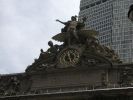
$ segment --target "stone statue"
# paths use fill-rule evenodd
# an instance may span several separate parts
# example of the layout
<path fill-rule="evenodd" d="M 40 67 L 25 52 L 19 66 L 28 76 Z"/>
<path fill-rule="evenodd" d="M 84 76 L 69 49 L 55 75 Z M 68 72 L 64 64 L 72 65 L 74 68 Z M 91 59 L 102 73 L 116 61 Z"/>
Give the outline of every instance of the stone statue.
<path fill-rule="evenodd" d="M 59 50 L 59 46 L 57 45 L 53 45 L 53 42 L 51 41 L 49 41 L 48 44 L 50 47 L 47 51 L 47 53 L 51 54 L 55 54 L 56 55 L 57 54 Z"/>
<path fill-rule="evenodd" d="M 43 59 L 44 57 L 45 59 L 46 54 L 47 53 L 42 50 L 44 49 L 41 49 L 40 52 L 39 60 Z"/>
<path fill-rule="evenodd" d="M 82 30 L 85 28 L 85 23 L 87 19 L 87 17 L 83 17 L 81 23 L 79 20 L 77 26 L 77 28 L 76 26 L 77 31 Z"/>
<path fill-rule="evenodd" d="M 71 30 L 75 30 L 76 31 L 77 22 L 77 18 L 76 17 L 78 16 L 72 16 L 70 21 L 64 22 L 61 21 L 57 19 L 56 21 L 61 23 L 65 25 L 65 26 L 62 30 L 61 32 L 67 32 Z"/>
<path fill-rule="evenodd" d="M 65 25 L 65 26 L 62 30 L 61 32 L 65 32 L 66 34 L 65 33 L 66 40 L 69 46 L 72 39 L 73 38 L 77 40 L 78 40 L 79 36 L 78 38 L 77 32 L 77 28 L 78 22 L 76 17 L 78 16 L 72 16 L 70 21 L 64 22 L 61 21 L 57 19 L 56 21 L 57 21 Z"/>
<path fill-rule="evenodd" d="M 63 22 L 57 19 L 56 20 L 56 21 L 61 23 L 65 25 L 65 27 L 61 29 L 62 34 L 63 32 L 67 32 L 69 24 L 70 21 L 66 22 Z"/>
<path fill-rule="evenodd" d="M 43 49 L 40 50 L 42 54 L 44 53 Z"/>

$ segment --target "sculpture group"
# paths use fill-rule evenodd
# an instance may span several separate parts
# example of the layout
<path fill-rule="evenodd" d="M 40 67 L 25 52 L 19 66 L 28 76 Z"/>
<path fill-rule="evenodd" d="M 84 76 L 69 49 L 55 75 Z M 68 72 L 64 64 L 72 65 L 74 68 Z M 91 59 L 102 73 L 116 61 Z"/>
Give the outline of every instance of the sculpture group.
<path fill-rule="evenodd" d="M 120 59 L 119 59 L 117 54 L 110 48 L 100 44 L 97 38 L 98 32 L 94 30 L 89 30 L 85 29 L 85 23 L 87 19 L 86 17 L 83 18 L 79 20 L 77 20 L 77 16 L 72 16 L 70 21 L 64 22 L 63 22 L 57 19 L 56 21 L 57 21 L 65 25 L 61 30 L 61 33 L 58 34 L 52 37 L 52 39 L 57 40 L 55 41 L 63 42 L 61 45 L 53 44 L 52 40 L 48 42 L 49 47 L 47 51 L 44 52 L 42 48 L 41 51 L 40 55 L 38 59 L 35 59 L 35 62 L 26 69 L 27 72 L 33 72 L 37 70 L 39 70 L 41 71 L 51 67 L 54 68 L 64 68 L 76 66 L 80 65 L 85 66 L 86 66 L 99 63 L 106 63 L 111 65 L 114 63 L 121 63 Z"/>
<path fill-rule="evenodd" d="M 7 76 L 0 77 L 0 95 L 15 95 L 19 94 L 32 92 L 31 86 L 34 82 L 35 84 L 37 79 L 31 78 L 37 75 L 41 75 L 42 78 L 42 74 L 47 76 L 48 73 L 56 72 L 68 69 L 67 72 L 70 68 L 71 69 L 75 70 L 75 68 L 80 69 L 84 68 L 88 70 L 88 71 L 92 69 L 95 70 L 95 68 L 101 69 L 100 68 L 102 67 L 99 66 L 105 67 L 105 73 L 102 73 L 101 79 L 100 82 L 103 83 L 99 86 L 107 86 L 109 85 L 107 80 L 105 76 L 106 72 L 106 69 L 111 69 L 113 65 L 117 63 L 122 63 L 121 62 L 117 54 L 110 48 L 100 44 L 97 38 L 98 32 L 94 30 L 89 30 L 85 29 L 85 22 L 87 19 L 85 17 L 79 21 L 76 16 L 72 16 L 70 21 L 64 22 L 63 22 L 59 20 L 55 20 L 65 25 L 61 30 L 61 33 L 58 34 L 52 37 L 53 39 L 57 41 L 62 42 L 62 44 L 60 45 L 55 44 L 51 41 L 48 42 L 49 47 L 45 52 L 42 48 L 40 51 L 40 54 L 38 58 L 34 60 L 32 64 L 28 66 L 24 74 L 17 75 Z M 131 80 L 129 76 L 129 70 L 124 70 L 124 75 L 123 73 L 123 69 L 120 74 L 120 79 L 119 84 L 121 85 L 125 85 L 129 84 Z M 23 85 L 25 83 L 28 85 Z M 47 82 L 46 79 L 45 82 Z"/>
<path fill-rule="evenodd" d="M 84 28 L 85 24 L 84 23 L 86 19 L 87 18 L 84 18 L 82 23 L 78 21 L 77 20 L 77 16 L 72 16 L 70 21 L 64 22 L 61 21 L 57 19 L 56 21 L 57 21 L 65 25 L 65 27 L 61 29 L 61 33 L 64 35 L 64 39 L 63 42 L 64 42 L 68 45 L 69 45 L 73 42 L 75 42 L 73 41 L 79 42 L 79 40 L 78 31 Z M 55 38 L 56 40 L 56 37 Z M 60 39 L 59 40 L 60 42 Z"/>

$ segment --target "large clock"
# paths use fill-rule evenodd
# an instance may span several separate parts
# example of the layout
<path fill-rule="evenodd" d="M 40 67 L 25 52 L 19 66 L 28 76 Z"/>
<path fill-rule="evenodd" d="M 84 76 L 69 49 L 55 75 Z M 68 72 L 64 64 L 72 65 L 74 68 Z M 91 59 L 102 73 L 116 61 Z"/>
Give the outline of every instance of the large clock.
<path fill-rule="evenodd" d="M 64 50 L 63 50 L 58 57 L 58 62 L 61 68 L 62 66 L 62 68 L 74 66 L 79 62 L 80 54 L 78 50 L 74 48 L 69 48 Z"/>

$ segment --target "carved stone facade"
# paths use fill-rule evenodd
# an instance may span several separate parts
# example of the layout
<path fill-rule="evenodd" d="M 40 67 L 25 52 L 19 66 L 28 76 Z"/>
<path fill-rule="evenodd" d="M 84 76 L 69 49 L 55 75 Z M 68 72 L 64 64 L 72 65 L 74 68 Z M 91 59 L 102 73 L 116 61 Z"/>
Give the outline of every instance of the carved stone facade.
<path fill-rule="evenodd" d="M 75 20 L 68 21 L 69 25 L 65 27 L 65 32 L 64 30 L 60 33 L 53 37 L 53 39 L 64 42 L 62 45 L 54 45 L 50 40 L 47 44 L 51 47 L 45 52 L 41 48 L 41 52 L 38 58 L 32 64 L 28 66 L 24 73 L 9 75 L 1 75 L 0 80 L 0 99 L 3 100 L 72 100 L 76 99 L 81 100 L 105 100 L 105 98 L 112 100 L 117 98 L 121 98 L 120 95 L 124 98 L 130 98 L 126 100 L 131 100 L 133 89 L 132 91 L 133 81 L 132 68 L 133 64 L 128 64 L 124 65 L 119 59 L 117 55 L 113 50 L 108 47 L 103 46 L 99 44 L 99 42 L 96 37 L 97 32 L 93 30 L 84 30 L 83 25 L 84 27 L 84 22 L 79 22 Z M 70 27 L 71 23 L 77 26 Z M 123 100 L 122 98 L 118 100 Z"/>

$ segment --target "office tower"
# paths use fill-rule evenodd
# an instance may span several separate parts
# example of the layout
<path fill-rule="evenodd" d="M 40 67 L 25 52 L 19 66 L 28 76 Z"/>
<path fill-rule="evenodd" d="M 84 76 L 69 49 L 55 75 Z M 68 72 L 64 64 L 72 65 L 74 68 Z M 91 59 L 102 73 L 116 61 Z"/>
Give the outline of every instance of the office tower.
<path fill-rule="evenodd" d="M 122 61 L 125 63 L 133 62 L 133 24 L 127 17 L 127 15 L 130 5 L 133 4 L 133 0 L 81 0 L 80 3 L 80 8 L 79 17 L 79 21 L 82 17 L 86 16 L 88 18 L 85 24 L 87 29 L 94 29 L 98 31 L 99 33 L 98 38 L 101 44 L 108 46 L 115 50 L 116 53 L 118 53 Z"/>

